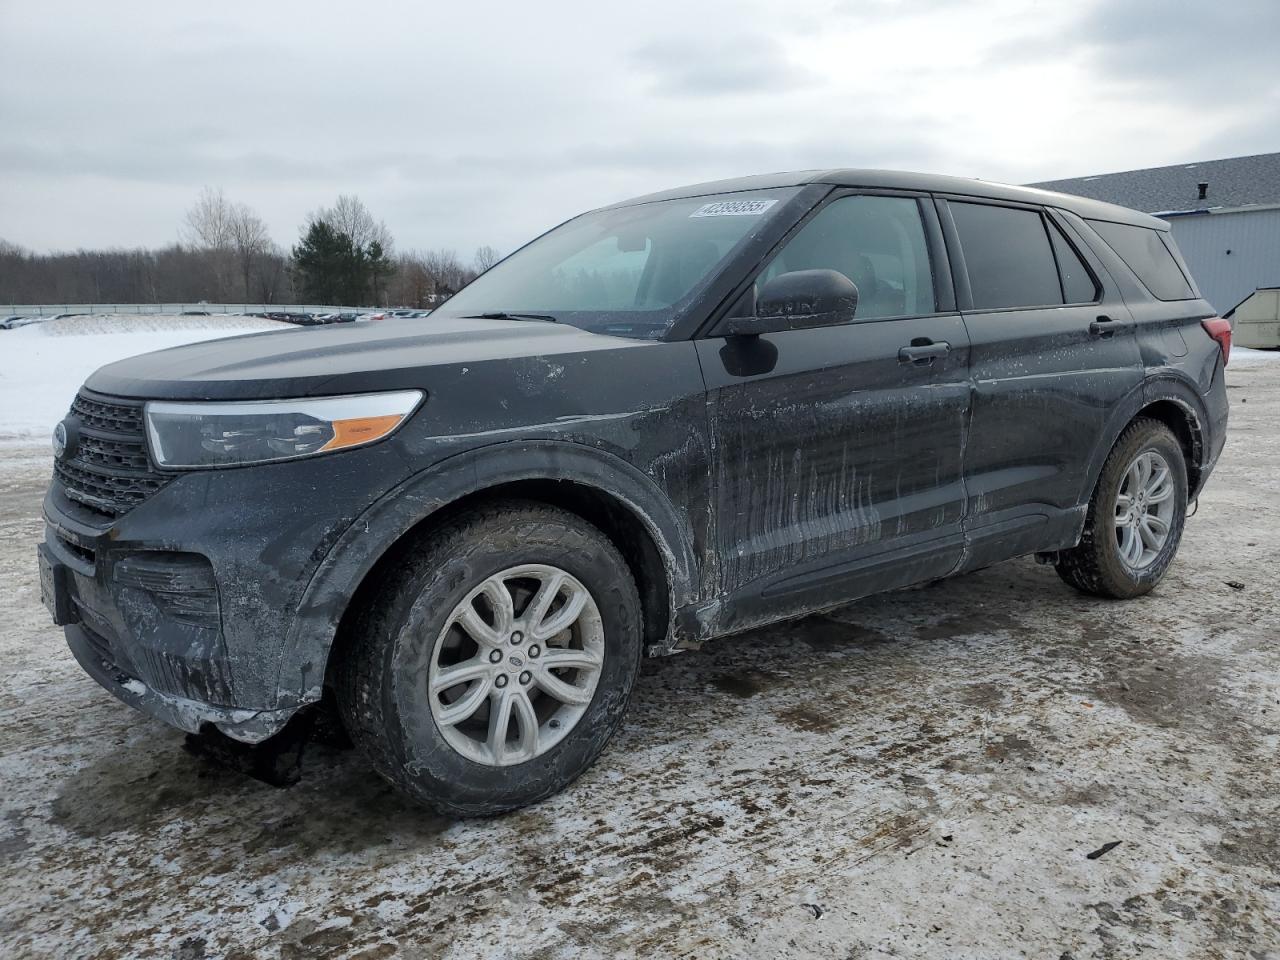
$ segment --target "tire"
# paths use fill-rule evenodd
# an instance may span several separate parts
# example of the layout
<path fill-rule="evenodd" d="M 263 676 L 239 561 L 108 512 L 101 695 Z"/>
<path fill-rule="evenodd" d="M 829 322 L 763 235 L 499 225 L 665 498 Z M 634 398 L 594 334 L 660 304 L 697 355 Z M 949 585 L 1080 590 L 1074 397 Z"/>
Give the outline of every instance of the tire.
<path fill-rule="evenodd" d="M 1084 592 L 1108 598 L 1125 599 L 1147 594 L 1160 581 L 1176 554 L 1184 527 L 1188 493 L 1186 465 L 1182 448 L 1168 426 L 1154 419 L 1140 418 L 1132 422 L 1119 437 L 1103 467 L 1088 507 L 1082 540 L 1076 547 L 1060 552 L 1054 566 L 1062 580 Z M 1129 470 L 1138 468 L 1139 460 L 1156 466 L 1149 476 L 1158 479 L 1160 463 L 1168 468 L 1171 490 L 1167 501 L 1137 504 L 1139 521 L 1148 511 L 1162 510 L 1169 527 L 1163 543 L 1154 548 L 1134 526 L 1132 535 L 1138 537 L 1142 555 L 1136 563 L 1125 558 L 1125 545 L 1134 546 L 1129 533 L 1117 527 L 1117 514 L 1129 503 L 1124 492 L 1136 488 Z M 1153 521 L 1148 521 L 1147 531 L 1155 529 Z"/>
<path fill-rule="evenodd" d="M 564 788 L 592 764 L 620 724 L 639 668 L 642 645 L 642 615 L 637 589 L 625 559 L 601 531 L 572 513 L 535 502 L 506 501 L 481 507 L 444 523 L 400 557 L 399 565 L 364 605 L 344 642 L 336 674 L 339 708 L 349 735 L 381 775 L 418 802 L 449 816 L 491 816 L 532 804 Z M 451 667 L 477 676 L 434 691 Z M 577 618 L 553 636 L 543 634 L 572 615 Z M 543 616 L 534 609 L 545 589 L 550 596 Z M 572 662 L 580 667 L 548 666 Z"/>

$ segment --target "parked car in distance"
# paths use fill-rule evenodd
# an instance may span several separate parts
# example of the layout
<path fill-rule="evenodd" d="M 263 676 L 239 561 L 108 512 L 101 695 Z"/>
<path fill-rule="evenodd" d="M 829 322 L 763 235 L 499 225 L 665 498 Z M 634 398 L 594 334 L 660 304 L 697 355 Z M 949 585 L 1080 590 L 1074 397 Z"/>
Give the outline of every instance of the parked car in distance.
<path fill-rule="evenodd" d="M 324 321 L 309 313 L 298 312 L 274 311 L 263 314 L 266 318 L 303 326 L 322 325 Z"/>
<path fill-rule="evenodd" d="M 1179 548 L 1186 512 L 1214 468 L 1225 441 L 1230 328 L 1199 295 L 1164 221 L 1093 200 L 958 178 L 865 170 L 835 170 L 755 177 L 676 189 L 588 212 L 539 237 L 480 276 L 431 315 L 335 330 L 299 349 L 297 338 L 277 331 L 181 347 L 105 365 L 88 379 L 55 437 L 55 476 L 45 501 L 46 537 L 39 551 L 42 595 L 83 669 L 120 699 L 175 726 L 259 743 L 329 697 L 372 766 L 411 797 L 449 814 L 490 814 L 530 804 L 564 787 L 596 759 L 621 721 L 642 658 L 1033 553 L 1076 589 L 1105 598 L 1135 598 L 1159 584 Z"/>

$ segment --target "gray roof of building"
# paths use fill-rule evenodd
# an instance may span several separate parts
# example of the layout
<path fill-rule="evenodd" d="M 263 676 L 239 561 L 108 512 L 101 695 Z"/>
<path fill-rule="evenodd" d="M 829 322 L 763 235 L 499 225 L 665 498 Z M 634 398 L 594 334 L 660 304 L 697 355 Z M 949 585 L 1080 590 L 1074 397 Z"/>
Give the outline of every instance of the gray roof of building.
<path fill-rule="evenodd" d="M 1183 164 L 1036 183 L 1031 186 L 1104 201 L 1152 213 L 1183 212 L 1264 204 L 1280 204 L 1280 152 Z M 1198 199 L 1198 185 L 1206 181 L 1208 185 L 1205 200 Z"/>
<path fill-rule="evenodd" d="M 623 206 L 654 201 L 811 184 L 829 184 L 835 186 L 918 191 L 962 197 L 987 198 L 1052 206 L 1072 211 L 1082 217 L 1140 224 L 1148 227 L 1167 228 L 1166 224 L 1134 210 L 1077 195 L 1050 192 L 1027 186 L 1016 186 L 981 180 L 941 175 L 870 169 L 832 169 L 828 170 L 810 170 L 758 175 L 689 185 L 630 199 L 611 206 Z"/>

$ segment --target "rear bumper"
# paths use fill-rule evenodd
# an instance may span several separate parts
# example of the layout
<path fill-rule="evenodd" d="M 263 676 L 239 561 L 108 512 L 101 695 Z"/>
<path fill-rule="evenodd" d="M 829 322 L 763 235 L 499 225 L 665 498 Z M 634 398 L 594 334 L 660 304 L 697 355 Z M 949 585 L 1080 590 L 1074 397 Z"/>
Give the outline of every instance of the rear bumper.
<path fill-rule="evenodd" d="M 69 624 L 64 629 L 68 645 L 77 662 L 94 680 L 124 703 L 171 726 L 195 734 L 207 725 L 212 725 L 231 738 L 247 743 L 258 743 L 279 732 L 286 725 L 295 710 L 259 711 L 222 707 L 157 691 L 115 664 L 109 642 L 82 624 Z"/>
<path fill-rule="evenodd" d="M 1210 387 L 1203 397 L 1208 420 L 1202 460 L 1195 488 L 1190 493 L 1190 500 L 1199 495 L 1213 471 L 1225 446 L 1229 419 L 1229 401 L 1226 390 L 1224 366 L 1219 358 Z"/>

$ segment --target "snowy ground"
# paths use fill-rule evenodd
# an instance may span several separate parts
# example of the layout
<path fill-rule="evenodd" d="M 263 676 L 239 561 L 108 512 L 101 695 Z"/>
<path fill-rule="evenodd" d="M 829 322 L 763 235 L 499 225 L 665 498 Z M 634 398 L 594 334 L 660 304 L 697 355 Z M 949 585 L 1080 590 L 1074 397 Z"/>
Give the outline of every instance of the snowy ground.
<path fill-rule="evenodd" d="M 1280 350 L 1263 350 L 1233 346 L 1231 354 L 1230 366 L 1237 369 L 1247 366 L 1251 367 L 1262 364 L 1280 362 Z"/>
<path fill-rule="evenodd" d="M 1280 958 L 1280 538 L 1280 364 L 1235 359 L 1229 372 L 1232 421 L 1228 448 L 1165 582 L 1152 596 L 1121 604 L 1081 597 L 1027 559 L 937 585 L 870 599 L 826 617 L 773 628 L 645 665 L 625 727 L 595 767 L 567 791 L 529 810 L 489 821 L 449 822 L 410 808 L 351 751 L 320 748 L 307 757 L 302 784 L 279 791 L 184 753 L 180 735 L 123 707 L 81 673 L 40 606 L 33 555 L 49 462 L 43 449 L 0 451 L 0 662 L 0 956 L 131 958 L 651 958 L 1131 958 Z"/>
<path fill-rule="evenodd" d="M 98 315 L 66 318 L 0 332 L 0 447 L 46 442 L 55 424 L 64 417 L 79 386 L 99 366 L 133 355 L 188 343 L 269 329 L 290 328 L 289 324 L 257 318 L 228 316 Z"/>

